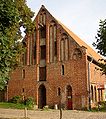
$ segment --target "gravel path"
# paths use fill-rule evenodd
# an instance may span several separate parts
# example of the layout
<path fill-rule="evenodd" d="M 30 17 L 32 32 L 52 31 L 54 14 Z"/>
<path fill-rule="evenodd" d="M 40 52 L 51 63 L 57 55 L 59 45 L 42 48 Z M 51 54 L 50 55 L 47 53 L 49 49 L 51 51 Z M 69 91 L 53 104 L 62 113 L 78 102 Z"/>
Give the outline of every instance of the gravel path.
<path fill-rule="evenodd" d="M 63 112 L 63 116 L 62 119 L 106 119 L 106 113 L 102 112 L 87 112 L 83 111 L 69 110 L 63 110 L 65 111 L 61 111 Z M 59 119 L 59 110 L 55 110 L 43 111 L 34 111 L 28 110 L 27 112 L 27 116 L 31 119 Z M 23 118 L 25 114 L 25 111 L 24 110 L 8 109 L 1 109 L 0 107 L 0 119 L 7 118 L 7 119 L 10 118 L 15 118 L 20 119 L 18 118 Z"/>

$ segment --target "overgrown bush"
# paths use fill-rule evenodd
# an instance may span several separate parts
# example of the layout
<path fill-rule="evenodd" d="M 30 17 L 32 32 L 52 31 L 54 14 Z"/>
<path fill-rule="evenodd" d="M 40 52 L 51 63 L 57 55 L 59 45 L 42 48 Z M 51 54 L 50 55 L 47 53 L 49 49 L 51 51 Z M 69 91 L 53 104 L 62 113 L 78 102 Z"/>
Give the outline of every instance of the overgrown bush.
<path fill-rule="evenodd" d="M 34 106 L 34 99 L 32 97 L 28 97 L 25 101 L 24 103 L 26 103 L 24 104 L 31 108 Z"/>
<path fill-rule="evenodd" d="M 98 102 L 96 107 L 92 108 L 92 111 L 101 111 L 106 112 L 106 101 L 101 101 L 103 102 Z"/>
<path fill-rule="evenodd" d="M 106 101 L 102 101 L 101 103 L 100 101 L 100 106 L 101 104 L 100 109 L 102 111 L 106 111 Z"/>
<path fill-rule="evenodd" d="M 10 102 L 15 103 L 20 103 L 21 101 L 21 96 L 14 96 L 10 101 Z"/>

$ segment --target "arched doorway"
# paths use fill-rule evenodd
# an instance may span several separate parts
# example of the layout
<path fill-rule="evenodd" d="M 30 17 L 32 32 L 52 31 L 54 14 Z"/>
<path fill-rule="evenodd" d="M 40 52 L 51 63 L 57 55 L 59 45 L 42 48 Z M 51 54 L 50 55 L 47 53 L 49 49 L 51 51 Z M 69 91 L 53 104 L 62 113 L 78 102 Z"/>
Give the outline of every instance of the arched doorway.
<path fill-rule="evenodd" d="M 67 109 L 72 110 L 72 88 L 69 84 L 66 89 L 66 93 L 67 103 Z"/>
<path fill-rule="evenodd" d="M 39 98 L 38 103 L 38 107 L 42 109 L 46 104 L 46 89 L 44 85 L 40 85 L 39 89 L 38 90 L 38 97 L 39 95 L 38 100 Z"/>

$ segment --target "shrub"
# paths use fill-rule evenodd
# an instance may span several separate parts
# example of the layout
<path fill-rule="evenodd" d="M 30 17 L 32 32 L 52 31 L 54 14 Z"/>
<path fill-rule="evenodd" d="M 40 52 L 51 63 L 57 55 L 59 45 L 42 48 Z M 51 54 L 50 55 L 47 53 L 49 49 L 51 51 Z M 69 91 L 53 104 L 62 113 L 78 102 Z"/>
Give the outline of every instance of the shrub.
<path fill-rule="evenodd" d="M 14 96 L 11 100 L 10 102 L 15 103 L 20 103 L 21 101 L 21 96 Z"/>
<path fill-rule="evenodd" d="M 106 112 L 106 101 L 103 101 L 99 104 L 101 105 L 100 110 L 104 111 L 105 110 Z"/>
<path fill-rule="evenodd" d="M 25 101 L 25 105 L 26 105 L 30 108 L 32 108 L 34 105 L 34 99 L 32 97 L 28 97 Z"/>

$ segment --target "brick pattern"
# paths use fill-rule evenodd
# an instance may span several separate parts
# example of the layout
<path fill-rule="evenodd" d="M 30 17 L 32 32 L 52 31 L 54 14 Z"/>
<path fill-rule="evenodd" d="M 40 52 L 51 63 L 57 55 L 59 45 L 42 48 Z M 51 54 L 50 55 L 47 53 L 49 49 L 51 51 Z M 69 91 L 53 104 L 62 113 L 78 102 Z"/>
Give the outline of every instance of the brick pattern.
<path fill-rule="evenodd" d="M 10 100 L 13 96 L 18 95 L 24 96 L 25 98 L 29 97 L 29 96 L 34 98 L 36 102 L 37 106 L 39 102 L 39 86 L 43 84 L 45 86 L 46 90 L 46 105 L 49 105 L 50 107 L 54 107 L 55 103 L 59 105 L 61 99 L 62 106 L 67 109 L 67 100 L 66 89 L 69 84 L 72 88 L 72 108 L 74 109 L 78 109 L 87 108 L 88 106 L 88 65 L 87 54 L 87 50 L 85 47 L 78 45 L 75 41 L 63 28 L 47 10 L 43 6 L 38 13 L 38 14 L 35 19 L 34 22 L 36 22 L 36 63 L 37 64 L 33 65 L 30 63 L 30 58 L 35 58 L 32 56 L 30 57 L 30 42 L 31 38 L 27 33 L 27 35 L 26 39 L 25 39 L 27 47 L 27 65 L 18 68 L 12 72 L 11 73 L 11 79 L 9 82 L 8 97 Z M 41 23 L 39 20 L 41 16 L 41 14 L 44 14 L 44 26 L 46 23 L 46 59 L 44 63 L 43 61 L 41 66 L 40 62 L 40 38 L 39 31 Z M 56 24 L 57 32 L 56 30 L 57 44 L 57 55 L 56 59 L 52 62 L 50 62 L 50 55 L 51 51 L 50 51 L 49 30 L 51 23 L 53 20 Z M 100 73 L 98 70 L 95 74 L 95 67 L 97 67 L 95 64 L 91 63 L 90 68 L 91 79 L 90 83 L 97 86 L 97 82 L 101 83 L 102 85 L 104 82 L 104 77 L 100 75 Z M 67 34 L 68 38 L 68 47 L 66 47 L 67 42 L 66 41 L 65 47 L 65 56 L 64 60 L 61 60 L 61 42 L 62 34 Z M 46 65 L 46 81 L 39 81 L 39 67 L 44 65 L 45 67 Z M 81 58 L 77 58 L 80 56 L 77 56 L 73 58 L 73 54 L 74 54 L 76 48 L 80 50 L 82 55 L 81 54 Z M 22 72 L 23 68 L 25 71 L 25 77 L 23 80 L 22 76 Z M 61 90 L 61 96 L 62 97 L 58 96 L 58 88 L 62 89 Z M 64 65 L 64 75 L 62 75 L 62 65 Z M 32 39 L 32 45 L 33 43 L 34 39 L 33 41 Z M 67 52 L 68 54 L 67 56 L 66 54 Z M 35 59 L 31 59 L 34 61 Z"/>

